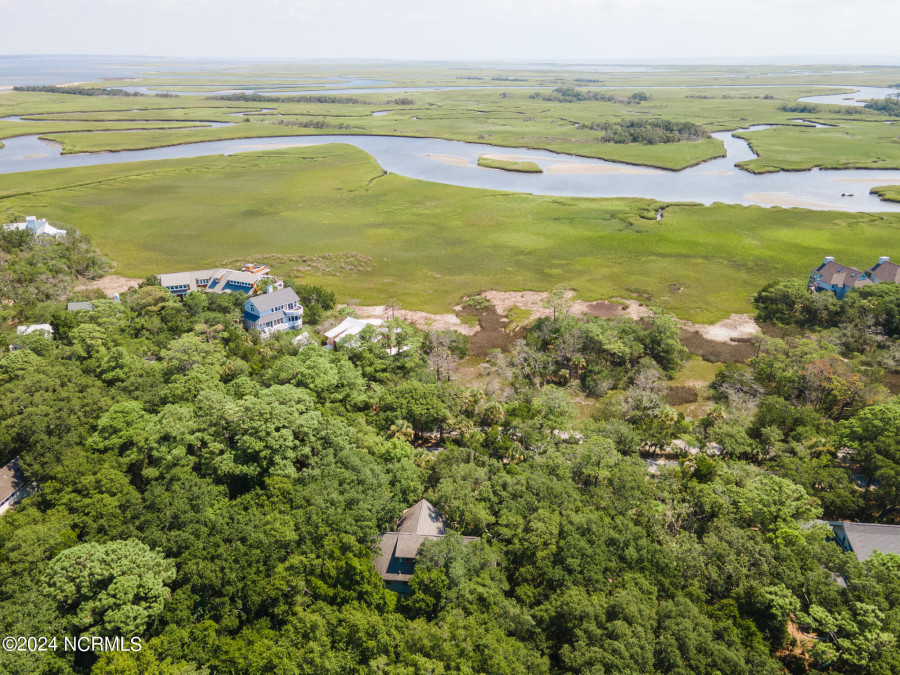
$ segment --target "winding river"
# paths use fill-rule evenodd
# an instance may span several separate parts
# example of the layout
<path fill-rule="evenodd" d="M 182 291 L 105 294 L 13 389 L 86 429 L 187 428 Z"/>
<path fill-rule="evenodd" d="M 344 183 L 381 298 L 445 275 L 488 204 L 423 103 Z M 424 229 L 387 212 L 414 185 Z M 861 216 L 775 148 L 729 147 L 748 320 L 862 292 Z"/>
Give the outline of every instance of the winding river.
<path fill-rule="evenodd" d="M 754 175 L 736 168 L 734 163 L 755 157 L 747 143 L 727 131 L 712 134 L 723 141 L 728 155 L 682 171 L 668 171 L 536 150 L 526 150 L 427 138 L 351 135 L 279 136 L 205 142 L 142 150 L 62 155 L 58 145 L 31 135 L 5 139 L 0 154 L 0 174 L 150 160 L 174 159 L 336 143 L 352 144 L 373 156 L 385 170 L 413 178 L 460 186 L 549 195 L 581 197 L 641 197 L 670 202 L 724 203 L 771 206 L 797 206 L 810 209 L 879 212 L 900 212 L 900 203 L 884 202 L 868 192 L 875 185 L 900 184 L 900 170 L 818 170 Z M 478 157 L 485 154 L 507 156 L 535 161 L 545 172 L 541 174 L 508 172 L 476 166 Z M 757 126 L 742 131 L 759 131 L 769 127 Z"/>
<path fill-rule="evenodd" d="M 62 155 L 60 145 L 29 135 L 4 139 L 5 148 L 0 149 L 0 174 L 154 160 L 186 158 L 336 143 L 351 144 L 372 155 L 386 171 L 413 178 L 459 186 L 571 197 L 643 197 L 669 202 L 727 203 L 749 205 L 796 207 L 820 210 L 880 212 L 900 212 L 900 203 L 883 201 L 868 192 L 874 186 L 900 183 L 900 170 L 815 170 L 755 175 L 736 168 L 735 164 L 756 157 L 746 142 L 729 132 L 718 132 L 711 135 L 723 141 L 727 156 L 682 171 L 668 171 L 550 152 L 426 138 L 356 135 L 279 136 L 194 143 L 142 150 Z M 896 93 L 896 88 L 850 87 L 854 93 L 805 97 L 803 101 L 860 106 L 863 101 Z M 485 154 L 534 161 L 545 173 L 533 174 L 500 171 L 477 166 L 478 157 Z M 759 132 L 770 127 L 754 126 L 737 132 Z M 416 88 L 385 88 L 370 91 L 410 91 Z M 196 122 L 206 126 L 227 126 L 232 123 Z M 798 118 L 797 123 L 826 126 Z M 7 121 L 19 121 L 18 117 L 7 117 Z M 372 84 L 359 79 L 354 84 Z"/>

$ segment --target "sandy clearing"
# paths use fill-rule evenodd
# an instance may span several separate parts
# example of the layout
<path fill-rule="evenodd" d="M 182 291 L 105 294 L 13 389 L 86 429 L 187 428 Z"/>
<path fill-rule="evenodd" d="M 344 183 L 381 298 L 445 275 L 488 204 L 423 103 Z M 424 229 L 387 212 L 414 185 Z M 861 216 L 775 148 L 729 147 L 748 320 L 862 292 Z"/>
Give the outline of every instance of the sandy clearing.
<path fill-rule="evenodd" d="M 544 305 L 549 292 L 525 291 L 485 291 L 479 296 L 491 301 L 502 323 L 506 323 L 505 315 L 514 307 L 530 311 L 529 322 L 552 315 L 552 310 Z M 634 299 L 616 299 L 609 301 L 594 301 L 572 300 L 573 292 L 568 290 L 567 296 L 572 303 L 568 310 L 570 314 L 578 316 L 593 316 L 603 318 L 613 318 L 626 317 L 638 320 L 652 315 L 652 310 Z M 678 323 L 685 329 L 697 332 L 709 340 L 726 343 L 735 340 L 744 340 L 760 333 L 759 327 L 749 314 L 733 314 L 726 319 L 711 325 L 682 321 Z M 396 309 L 394 315 L 423 330 L 455 330 L 468 336 L 473 336 L 481 330 L 479 326 L 472 326 L 462 322 L 456 314 L 435 314 L 419 311 Z M 389 306 L 353 306 L 359 318 L 374 318 L 386 320 L 392 315 Z M 452 308 L 458 312 L 464 309 L 461 305 Z"/>
<path fill-rule="evenodd" d="M 116 293 L 122 293 L 137 286 L 144 280 L 140 278 L 129 278 L 118 275 L 108 275 L 96 280 L 88 281 L 76 287 L 76 290 L 81 291 L 99 289 L 103 291 L 108 297 L 112 297 Z"/>
<path fill-rule="evenodd" d="M 479 326 L 471 326 L 464 323 L 454 314 L 434 314 L 418 311 L 397 309 L 393 311 L 395 317 L 404 320 L 422 330 L 441 330 L 452 329 L 469 336 L 479 331 Z M 391 309 L 387 306 L 353 306 L 359 318 L 363 318 L 388 320 L 391 316 Z"/>
<path fill-rule="evenodd" d="M 552 310 L 544 305 L 545 300 L 549 296 L 549 292 L 523 291 L 508 292 L 500 291 L 486 291 L 480 295 L 492 303 L 500 315 L 506 315 L 514 306 L 530 311 L 530 320 L 551 316 Z M 568 290 L 567 296 L 572 303 L 569 309 L 570 313 L 576 315 L 589 315 L 610 318 L 625 316 L 637 319 L 651 314 L 650 310 L 634 300 L 615 300 L 611 302 L 597 301 L 571 300 L 574 293 Z M 462 307 L 455 307 L 458 311 Z"/>
<path fill-rule="evenodd" d="M 616 166 L 594 165 L 574 163 L 556 163 L 548 166 L 544 168 L 544 172 L 548 174 L 657 174 L 661 171 L 650 169 L 629 168 Z"/>
<path fill-rule="evenodd" d="M 465 159 L 461 157 L 445 155 L 426 154 L 425 157 L 456 166 L 469 166 L 469 162 Z"/>
<path fill-rule="evenodd" d="M 755 320 L 748 314 L 732 314 L 731 316 L 715 324 L 710 325 L 687 322 L 682 323 L 685 327 L 698 332 L 707 339 L 719 342 L 729 342 L 735 339 L 747 339 L 761 332 Z"/>
<path fill-rule="evenodd" d="M 680 321 L 684 328 L 696 331 L 709 340 L 727 342 L 737 339 L 746 339 L 760 333 L 760 329 L 753 318 L 748 314 L 733 314 L 726 319 L 711 325 Z M 636 320 L 652 315 L 652 310 L 634 299 L 615 299 L 611 301 L 594 301 L 574 300 L 569 310 L 570 314 L 596 316 L 604 318 L 629 317 Z M 501 316 L 507 314 L 511 308 L 516 307 L 529 310 L 531 320 L 550 316 L 552 311 L 543 304 L 549 293 L 532 291 L 505 292 L 501 291 L 486 291 L 480 295 L 491 301 Z M 570 291 L 566 295 L 571 299 L 574 293 Z"/>
<path fill-rule="evenodd" d="M 836 205 L 830 203 L 804 199 L 795 197 L 785 193 L 759 192 L 745 195 L 745 199 L 758 203 L 774 206 L 824 209 L 838 209 Z"/>

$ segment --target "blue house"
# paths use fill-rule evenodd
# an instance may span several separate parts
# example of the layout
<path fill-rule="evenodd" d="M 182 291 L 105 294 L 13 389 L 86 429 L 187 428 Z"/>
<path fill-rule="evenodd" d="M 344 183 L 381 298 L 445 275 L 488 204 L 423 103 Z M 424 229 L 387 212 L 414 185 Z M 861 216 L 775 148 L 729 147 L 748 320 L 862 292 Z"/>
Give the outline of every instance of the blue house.
<path fill-rule="evenodd" d="M 832 291 L 839 300 L 844 298 L 850 290 L 856 289 L 873 283 L 864 272 L 853 267 L 845 266 L 835 262 L 834 257 L 826 257 L 821 265 L 811 271 L 809 282 L 810 292 Z"/>
<path fill-rule="evenodd" d="M 278 331 L 299 329 L 302 325 L 303 308 L 297 295 L 292 288 L 284 288 L 276 290 L 270 285 L 268 292 L 248 299 L 244 304 L 244 322 L 247 330 L 259 330 L 265 338 Z"/>

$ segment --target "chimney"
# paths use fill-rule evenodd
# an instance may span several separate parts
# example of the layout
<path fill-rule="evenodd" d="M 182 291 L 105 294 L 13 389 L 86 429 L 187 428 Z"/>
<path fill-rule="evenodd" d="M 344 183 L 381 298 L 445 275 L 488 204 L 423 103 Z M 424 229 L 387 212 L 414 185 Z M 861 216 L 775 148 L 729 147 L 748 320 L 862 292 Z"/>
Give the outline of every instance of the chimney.
<path fill-rule="evenodd" d="M 824 264 L 826 264 L 834 261 L 834 257 L 832 256 L 826 256 L 824 259 Z"/>
<path fill-rule="evenodd" d="M 890 258 L 887 256 L 883 256 L 879 258 L 878 263 L 879 265 L 884 263 L 889 262 Z"/>

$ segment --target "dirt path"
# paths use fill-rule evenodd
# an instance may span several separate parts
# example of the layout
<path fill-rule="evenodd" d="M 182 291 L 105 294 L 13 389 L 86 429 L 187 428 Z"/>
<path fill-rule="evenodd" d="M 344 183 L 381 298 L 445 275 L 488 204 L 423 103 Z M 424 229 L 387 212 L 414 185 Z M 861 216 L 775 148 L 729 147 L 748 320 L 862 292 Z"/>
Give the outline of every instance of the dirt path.
<path fill-rule="evenodd" d="M 88 281 L 76 287 L 76 290 L 81 291 L 99 289 L 103 291 L 108 297 L 112 297 L 115 293 L 123 293 L 129 289 L 137 287 L 143 280 L 139 278 L 129 278 L 118 275 L 108 275 L 96 280 Z"/>

